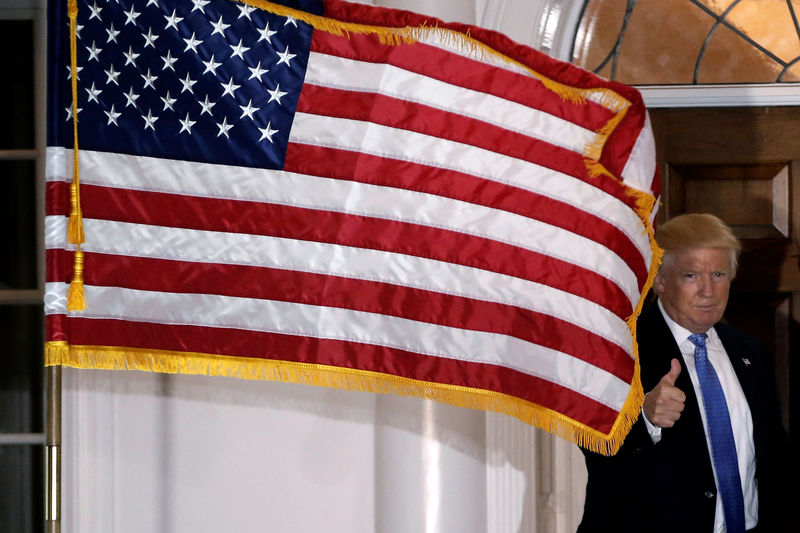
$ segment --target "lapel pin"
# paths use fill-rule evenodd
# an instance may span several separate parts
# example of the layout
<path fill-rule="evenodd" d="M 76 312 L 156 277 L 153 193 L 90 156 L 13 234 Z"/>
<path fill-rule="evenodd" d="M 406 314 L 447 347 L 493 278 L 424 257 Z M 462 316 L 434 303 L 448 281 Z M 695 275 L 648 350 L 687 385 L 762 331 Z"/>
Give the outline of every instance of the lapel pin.
<path fill-rule="evenodd" d="M 743 357 L 742 360 L 745 365 L 746 366 L 750 366 L 751 362 L 750 362 L 749 358 Z"/>

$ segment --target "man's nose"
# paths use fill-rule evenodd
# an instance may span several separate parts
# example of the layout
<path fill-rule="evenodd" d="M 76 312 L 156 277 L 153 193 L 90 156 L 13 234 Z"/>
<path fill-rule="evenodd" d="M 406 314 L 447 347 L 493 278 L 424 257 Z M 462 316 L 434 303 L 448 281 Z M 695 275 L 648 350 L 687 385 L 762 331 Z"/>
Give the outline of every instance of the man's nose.
<path fill-rule="evenodd" d="M 704 296 L 713 296 L 713 280 L 708 276 L 701 276 L 699 286 L 700 294 Z"/>

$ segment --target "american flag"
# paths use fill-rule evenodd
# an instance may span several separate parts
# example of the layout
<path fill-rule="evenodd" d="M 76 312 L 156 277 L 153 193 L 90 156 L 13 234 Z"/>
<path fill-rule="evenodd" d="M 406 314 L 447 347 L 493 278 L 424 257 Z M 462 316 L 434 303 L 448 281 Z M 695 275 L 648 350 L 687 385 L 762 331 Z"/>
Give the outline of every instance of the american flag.
<path fill-rule="evenodd" d="M 638 410 L 641 397 L 631 328 L 655 261 L 651 223 L 657 187 L 652 139 L 646 113 L 637 92 L 554 60 L 495 33 L 408 13 L 337 1 L 237 2 L 226 0 L 79 0 L 72 31 L 63 0 L 52 0 L 50 8 L 50 71 L 47 166 L 47 363 L 89 368 L 123 368 L 275 379 L 412 395 L 507 413 L 599 451 L 614 452 Z M 68 288 L 73 280 L 77 245 L 67 239 L 68 216 L 77 199 L 82 209 L 85 310 L 68 310 Z M 72 196 L 75 115 L 78 133 L 79 198 Z M 77 69 L 71 68 L 71 30 Z"/>

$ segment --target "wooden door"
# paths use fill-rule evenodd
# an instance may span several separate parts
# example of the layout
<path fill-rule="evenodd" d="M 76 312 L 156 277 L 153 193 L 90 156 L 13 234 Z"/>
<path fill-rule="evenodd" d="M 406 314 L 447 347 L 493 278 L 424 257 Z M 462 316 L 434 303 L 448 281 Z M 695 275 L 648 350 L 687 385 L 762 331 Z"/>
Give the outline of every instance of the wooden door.
<path fill-rule="evenodd" d="M 730 302 L 724 320 L 758 338 L 770 349 L 773 355 L 784 421 L 792 442 L 797 442 L 800 425 L 799 393 L 792 394 L 792 385 L 800 389 L 800 354 L 800 219 L 800 107 L 749 107 L 745 108 L 692 108 L 651 110 L 662 182 L 662 204 L 658 219 L 660 223 L 682 213 L 711 212 L 730 224 L 743 243 L 739 272 L 732 286 Z"/>

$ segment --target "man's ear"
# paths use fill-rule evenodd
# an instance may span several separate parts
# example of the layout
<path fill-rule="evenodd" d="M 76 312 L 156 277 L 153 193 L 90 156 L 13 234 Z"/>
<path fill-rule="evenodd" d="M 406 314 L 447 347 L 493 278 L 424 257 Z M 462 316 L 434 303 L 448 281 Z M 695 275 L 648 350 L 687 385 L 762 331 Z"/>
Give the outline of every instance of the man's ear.
<path fill-rule="evenodd" d="M 662 276 L 662 272 L 659 270 L 654 279 L 653 284 L 653 288 L 655 292 L 659 297 L 662 295 L 664 288 L 664 281 Z"/>

